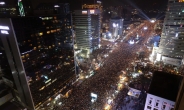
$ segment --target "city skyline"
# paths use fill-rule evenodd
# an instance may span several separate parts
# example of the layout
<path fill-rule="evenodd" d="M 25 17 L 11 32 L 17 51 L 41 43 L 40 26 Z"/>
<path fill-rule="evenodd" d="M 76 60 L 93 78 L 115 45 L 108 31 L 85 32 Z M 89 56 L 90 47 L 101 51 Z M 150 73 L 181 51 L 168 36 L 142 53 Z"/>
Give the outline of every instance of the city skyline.
<path fill-rule="evenodd" d="M 0 110 L 7 110 L 19 109 L 30 110 L 123 110 L 174 110 L 174 108 L 181 108 L 182 99 L 184 84 L 183 75 L 184 77 L 184 25 L 184 0 L 113 0 L 17 0 L 2 0 L 0 3 Z"/>

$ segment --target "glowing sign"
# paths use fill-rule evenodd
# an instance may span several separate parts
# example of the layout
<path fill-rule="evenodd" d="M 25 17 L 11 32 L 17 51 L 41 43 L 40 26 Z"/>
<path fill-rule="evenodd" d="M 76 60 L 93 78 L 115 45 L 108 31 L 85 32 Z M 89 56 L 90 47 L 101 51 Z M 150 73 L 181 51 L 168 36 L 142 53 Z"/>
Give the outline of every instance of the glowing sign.
<path fill-rule="evenodd" d="M 1 33 L 4 34 L 9 34 L 8 31 L 4 30 L 1 30 Z"/>
<path fill-rule="evenodd" d="M 18 0 L 18 2 L 19 12 L 21 16 L 25 16 L 25 14 L 22 1 L 20 0 Z"/>
<path fill-rule="evenodd" d="M 82 5 L 82 9 L 100 9 L 101 8 L 100 5 L 96 4 L 97 5 L 88 5 L 84 4 L 86 5 Z"/>
<path fill-rule="evenodd" d="M 0 29 L 7 30 L 9 30 L 9 27 L 7 26 L 1 26 L 0 24 Z"/>
<path fill-rule="evenodd" d="M 87 14 L 87 11 L 82 11 L 82 14 Z"/>
<path fill-rule="evenodd" d="M 90 14 L 94 14 L 95 12 L 95 10 L 90 10 Z"/>
<path fill-rule="evenodd" d="M 97 1 L 97 3 L 101 4 L 102 2 L 101 1 Z"/>
<path fill-rule="evenodd" d="M 55 5 L 54 7 L 61 7 L 59 5 Z"/>
<path fill-rule="evenodd" d="M 4 2 L 0 2 L 0 5 L 4 5 L 6 3 Z"/>

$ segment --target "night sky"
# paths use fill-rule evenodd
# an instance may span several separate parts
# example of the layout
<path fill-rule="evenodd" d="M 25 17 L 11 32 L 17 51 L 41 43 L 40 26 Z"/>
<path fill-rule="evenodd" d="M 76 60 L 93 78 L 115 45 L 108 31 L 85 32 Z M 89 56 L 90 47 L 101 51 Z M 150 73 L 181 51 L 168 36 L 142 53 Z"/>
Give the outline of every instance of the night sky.
<path fill-rule="evenodd" d="M 168 0 L 101 0 L 103 4 L 104 8 L 106 8 L 110 6 L 123 6 L 125 4 L 133 5 L 134 7 L 139 8 L 143 10 L 146 9 L 150 10 L 155 9 L 160 9 L 165 10 L 166 8 L 166 7 Z M 71 7 L 71 10 L 80 9 L 81 9 L 81 5 L 85 3 L 87 4 L 91 4 L 95 2 L 96 1 L 98 0 L 39 0 L 39 2 L 43 1 L 44 2 L 52 2 L 59 1 L 67 3 L 67 2 L 70 3 Z M 38 0 L 32 0 L 30 1 L 38 2 Z"/>
<path fill-rule="evenodd" d="M 155 9 L 160 9 L 165 10 L 166 8 L 166 7 L 168 0 L 101 0 L 103 4 L 104 8 L 111 6 L 120 6 L 126 4 L 132 5 L 138 8 L 142 9 L 146 9 L 150 10 Z M 71 4 L 71 8 L 74 9 L 81 9 L 82 2 L 84 5 L 84 3 L 88 4 L 89 3 L 95 3 L 93 2 L 97 0 L 75 0 L 75 3 L 74 0 L 63 0 L 70 3 Z"/>

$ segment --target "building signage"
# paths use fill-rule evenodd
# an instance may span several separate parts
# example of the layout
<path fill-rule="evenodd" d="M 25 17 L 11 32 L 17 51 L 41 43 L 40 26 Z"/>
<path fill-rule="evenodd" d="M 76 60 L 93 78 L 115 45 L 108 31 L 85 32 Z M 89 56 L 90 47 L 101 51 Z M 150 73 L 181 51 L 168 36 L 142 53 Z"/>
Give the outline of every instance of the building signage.
<path fill-rule="evenodd" d="M 5 5 L 5 2 L 0 2 L 0 5 Z"/>
<path fill-rule="evenodd" d="M 0 25 L 0 30 L 9 30 L 9 27 L 8 26 L 4 26 Z"/>
<path fill-rule="evenodd" d="M 1 33 L 4 34 L 9 34 L 8 31 L 4 30 L 1 30 Z"/>
<path fill-rule="evenodd" d="M 176 66 L 180 66 L 182 61 L 181 59 L 177 59 L 168 57 L 162 56 L 162 61 L 167 64 L 175 65 Z"/>
<path fill-rule="evenodd" d="M 22 0 L 18 0 L 18 2 L 19 12 L 21 16 L 25 16 L 24 8 L 23 5 Z"/>
<path fill-rule="evenodd" d="M 90 14 L 95 14 L 95 10 L 90 10 Z"/>
<path fill-rule="evenodd" d="M 87 11 L 82 11 L 82 14 L 87 14 Z"/>
<path fill-rule="evenodd" d="M 96 4 L 97 5 L 82 5 L 82 8 L 85 9 L 100 9 L 100 5 Z"/>

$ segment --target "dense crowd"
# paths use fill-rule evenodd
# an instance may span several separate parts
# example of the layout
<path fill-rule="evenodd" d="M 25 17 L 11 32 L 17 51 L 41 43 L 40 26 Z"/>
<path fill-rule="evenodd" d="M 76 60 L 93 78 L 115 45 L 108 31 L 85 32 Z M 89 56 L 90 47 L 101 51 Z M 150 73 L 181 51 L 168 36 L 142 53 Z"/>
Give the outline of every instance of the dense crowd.
<path fill-rule="evenodd" d="M 95 72 L 97 72 L 96 75 L 87 80 L 84 81 L 83 84 L 73 90 L 72 97 L 69 97 L 68 102 L 63 106 L 68 107 L 69 107 L 70 110 L 74 109 L 77 110 L 88 110 L 92 108 L 97 108 L 102 110 L 107 100 L 106 99 L 109 90 L 110 91 L 112 88 L 113 90 L 112 85 L 116 85 L 118 79 L 117 79 L 119 75 L 117 73 L 122 70 L 124 69 L 124 70 L 130 66 L 131 66 L 131 62 L 136 58 L 136 52 L 139 50 L 140 46 L 135 45 L 131 45 L 127 43 L 121 43 L 117 48 L 112 51 L 114 52 L 108 55 L 110 56 L 106 58 L 104 65 L 100 69 Z M 97 102 L 93 103 L 91 103 L 91 99 L 90 94 L 91 92 L 95 93 L 98 95 Z"/>
<path fill-rule="evenodd" d="M 137 44 L 133 45 L 130 44 L 126 42 L 121 42 L 119 43 L 118 43 L 116 48 L 114 48 L 112 53 L 109 53 L 109 56 L 103 59 L 104 63 L 105 64 L 99 68 L 101 69 L 95 70 L 96 74 L 92 77 L 91 77 L 86 80 L 80 85 L 77 87 L 73 89 L 71 96 L 66 101 L 60 108 L 62 110 L 93 110 L 95 107 L 97 110 L 101 110 L 105 108 L 104 107 L 107 101 L 107 97 L 109 96 L 109 91 L 114 90 L 113 86 L 116 86 L 119 78 L 119 74 L 116 74 L 122 70 L 126 71 L 129 67 L 133 67 L 132 66 L 131 62 L 135 61 L 137 57 L 137 52 L 144 49 L 144 45 Z M 145 35 L 140 34 L 143 38 L 141 42 L 141 43 L 145 43 L 150 34 L 151 30 L 146 33 L 144 33 Z M 98 95 L 97 100 L 96 102 L 92 103 L 90 93 L 94 93 Z M 94 56 L 97 56 L 100 52 L 101 51 L 97 52 L 96 52 Z M 113 42 L 111 45 L 115 45 Z M 103 48 L 103 52 L 106 52 Z M 131 35 L 127 36 L 130 37 Z M 141 28 L 143 27 L 138 27 Z"/>

